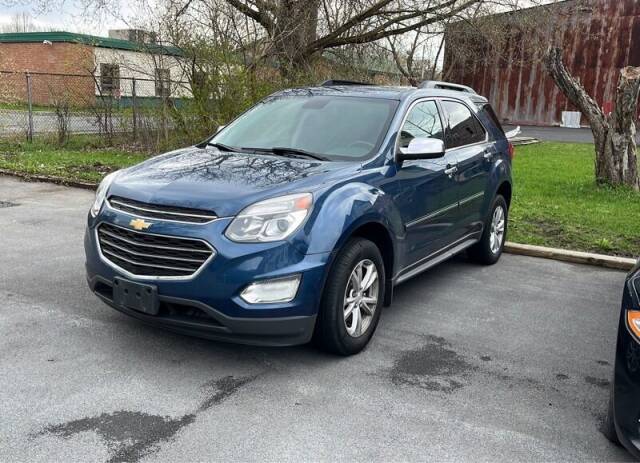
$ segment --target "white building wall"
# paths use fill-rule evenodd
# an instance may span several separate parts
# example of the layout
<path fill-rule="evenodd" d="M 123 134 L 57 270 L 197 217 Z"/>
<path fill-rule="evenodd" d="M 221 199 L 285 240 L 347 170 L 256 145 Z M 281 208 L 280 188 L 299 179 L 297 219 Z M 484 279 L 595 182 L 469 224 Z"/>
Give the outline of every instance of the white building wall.
<path fill-rule="evenodd" d="M 166 55 L 155 55 L 148 53 L 126 50 L 94 47 L 95 71 L 98 83 L 100 80 L 100 64 L 114 64 L 119 66 L 120 78 L 120 95 L 124 97 L 132 97 L 132 78 L 136 78 L 136 95 L 140 97 L 156 97 L 155 83 L 156 69 L 168 69 L 171 83 L 171 97 L 192 97 L 188 84 L 188 77 L 184 71 L 184 61 L 181 57 Z M 96 86 L 96 96 L 100 93 Z"/>

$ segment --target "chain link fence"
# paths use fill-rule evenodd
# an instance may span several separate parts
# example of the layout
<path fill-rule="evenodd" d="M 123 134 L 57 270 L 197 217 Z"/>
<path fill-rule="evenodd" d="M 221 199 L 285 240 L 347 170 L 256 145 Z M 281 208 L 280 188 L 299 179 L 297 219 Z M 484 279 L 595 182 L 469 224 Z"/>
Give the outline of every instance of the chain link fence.
<path fill-rule="evenodd" d="M 61 142 L 76 134 L 92 134 L 114 139 L 125 138 L 143 142 L 163 137 L 167 139 L 174 126 L 172 114 L 190 101 L 192 94 L 190 83 L 160 79 L 128 78 L 110 74 L 100 76 L 86 75 L 34 73 L 19 73 L 0 70 L 0 137 L 21 138 L 31 140 L 39 136 L 55 137 Z"/>

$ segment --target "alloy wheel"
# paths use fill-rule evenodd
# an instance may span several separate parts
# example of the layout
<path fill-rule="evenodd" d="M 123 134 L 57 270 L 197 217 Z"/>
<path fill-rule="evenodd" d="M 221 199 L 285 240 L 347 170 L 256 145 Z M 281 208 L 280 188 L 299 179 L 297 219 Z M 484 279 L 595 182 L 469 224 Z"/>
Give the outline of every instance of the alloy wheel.
<path fill-rule="evenodd" d="M 497 254 L 500 250 L 503 243 L 505 230 L 505 212 L 502 206 L 498 205 L 495 209 L 493 214 L 490 231 L 490 249 L 493 254 Z"/>
<path fill-rule="evenodd" d="M 347 333 L 353 337 L 358 337 L 364 334 L 369 327 L 373 319 L 374 314 L 378 304 L 379 290 L 379 281 L 378 272 L 375 264 L 370 259 L 364 259 L 355 266 L 350 276 L 345 290 L 344 301 L 344 321 Z"/>

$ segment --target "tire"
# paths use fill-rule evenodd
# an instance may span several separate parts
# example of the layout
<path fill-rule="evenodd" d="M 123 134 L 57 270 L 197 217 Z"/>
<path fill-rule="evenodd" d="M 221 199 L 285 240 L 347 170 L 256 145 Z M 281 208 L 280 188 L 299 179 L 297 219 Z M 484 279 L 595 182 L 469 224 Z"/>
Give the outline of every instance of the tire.
<path fill-rule="evenodd" d="M 377 327 L 384 301 L 385 277 L 383 260 L 379 248 L 372 242 L 362 238 L 354 238 L 347 242 L 334 261 L 329 274 L 321 301 L 317 325 L 314 334 L 314 341 L 321 349 L 336 354 L 346 356 L 358 353 L 367 345 Z M 363 282 L 368 283 L 367 277 L 373 268 L 378 276 L 367 288 L 360 292 L 355 285 L 360 275 Z M 345 313 L 348 308 L 352 309 L 349 316 L 345 317 Z M 348 305 L 347 298 L 355 300 Z M 371 302 L 375 292 L 375 304 Z"/>
<path fill-rule="evenodd" d="M 508 206 L 503 196 L 498 194 L 493 201 L 487 218 L 485 222 L 483 233 L 479 242 L 474 245 L 470 248 L 468 253 L 472 260 L 485 265 L 493 265 L 498 261 L 503 251 L 506 238 L 508 223 Z M 494 219 L 499 208 L 502 210 L 502 233 L 497 235 L 493 234 L 494 226 Z M 496 238 L 500 241 L 498 245 L 494 245 Z"/>
<path fill-rule="evenodd" d="M 613 400 L 613 385 L 612 385 L 608 404 L 608 408 L 607 413 L 602 423 L 601 432 L 608 440 L 617 445 L 620 445 L 620 441 L 619 441 L 615 427 L 614 417 Z"/>

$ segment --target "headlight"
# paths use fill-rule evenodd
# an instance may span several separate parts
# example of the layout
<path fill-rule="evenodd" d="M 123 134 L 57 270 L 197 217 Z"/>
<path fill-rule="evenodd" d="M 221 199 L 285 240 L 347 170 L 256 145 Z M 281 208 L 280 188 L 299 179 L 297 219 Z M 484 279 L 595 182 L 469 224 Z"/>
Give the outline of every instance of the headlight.
<path fill-rule="evenodd" d="M 93 204 L 90 210 L 91 216 L 95 218 L 99 213 L 107 194 L 109 187 L 113 181 L 115 177 L 117 172 L 114 172 L 104 177 L 104 178 L 99 185 L 96 191 L 96 196 Z"/>
<path fill-rule="evenodd" d="M 256 203 L 243 210 L 231 223 L 224 234 L 230 239 L 237 242 L 271 242 L 285 239 L 297 230 L 308 216 L 314 199 L 310 193 L 303 193 L 278 197 Z"/>

